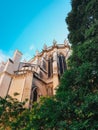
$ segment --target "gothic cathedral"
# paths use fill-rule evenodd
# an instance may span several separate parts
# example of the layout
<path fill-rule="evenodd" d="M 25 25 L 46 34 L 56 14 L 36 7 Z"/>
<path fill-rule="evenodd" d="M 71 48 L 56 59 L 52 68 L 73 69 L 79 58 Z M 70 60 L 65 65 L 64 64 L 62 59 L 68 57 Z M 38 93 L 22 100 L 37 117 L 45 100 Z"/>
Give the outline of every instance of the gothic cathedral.
<path fill-rule="evenodd" d="M 56 43 L 58 42 L 54 41 L 52 46 L 48 47 L 45 44 L 42 52 L 38 52 L 37 50 L 35 57 L 34 57 L 27 62 L 21 62 L 22 53 L 17 50 L 16 50 L 12 59 L 8 59 L 8 60 L 6 63 L 2 63 L 0 66 L 0 95 L 1 97 L 5 97 L 8 95 L 9 95 L 16 98 L 20 101 L 24 101 L 25 99 L 29 99 L 28 100 L 26 104 L 26 107 L 30 107 L 31 103 L 39 100 L 41 96 L 51 96 L 55 94 L 57 86 L 58 86 L 60 78 L 64 71 L 66 71 L 67 67 L 67 66 L 66 62 L 69 56 L 71 51 L 70 46 L 66 40 L 64 43 L 65 44 L 58 44 Z M 16 95 L 15 97 L 15 93 L 19 93 Z"/>

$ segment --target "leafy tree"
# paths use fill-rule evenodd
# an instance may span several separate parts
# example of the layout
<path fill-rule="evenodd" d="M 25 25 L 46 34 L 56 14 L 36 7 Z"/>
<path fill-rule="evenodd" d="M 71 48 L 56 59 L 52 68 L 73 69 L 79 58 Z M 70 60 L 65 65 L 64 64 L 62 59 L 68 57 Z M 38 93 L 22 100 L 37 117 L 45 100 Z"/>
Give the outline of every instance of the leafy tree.
<path fill-rule="evenodd" d="M 45 98 L 47 97 L 43 98 L 42 98 L 39 103 L 34 104 L 34 105 L 31 111 L 30 120 L 31 120 L 30 123 L 28 130 L 29 129 L 33 128 L 31 129 L 36 130 L 60 130 L 61 126 L 62 128 L 64 127 L 63 124 L 64 124 L 63 121 L 62 116 L 63 118 L 63 112 L 61 110 L 60 104 L 54 97 L 50 98 L 50 97 Z"/>
<path fill-rule="evenodd" d="M 72 46 L 73 51 L 72 55 L 69 60 L 69 64 L 70 70 L 66 71 L 61 80 L 56 96 L 58 100 L 64 104 L 63 109 L 64 107 L 64 112 L 66 116 L 63 117 L 66 119 L 64 119 L 67 123 L 65 128 L 69 129 L 70 130 L 97 130 L 98 128 L 98 99 L 98 48 L 98 10 L 97 5 L 98 7 L 98 1 L 96 0 L 72 0 L 72 9 L 68 16 L 66 20 L 68 24 L 69 34 L 69 39 Z"/>
<path fill-rule="evenodd" d="M 19 130 L 20 125 L 21 126 L 25 126 L 26 120 L 27 117 L 24 115 L 27 115 L 23 113 L 27 113 L 27 111 L 24 107 L 25 102 L 18 102 L 18 100 L 14 98 L 14 100 L 12 97 L 8 96 L 5 98 L 1 98 L 0 96 L 0 130 L 13 130 L 11 129 L 16 130 L 14 129 Z M 22 119 L 21 121 L 19 120 Z"/>

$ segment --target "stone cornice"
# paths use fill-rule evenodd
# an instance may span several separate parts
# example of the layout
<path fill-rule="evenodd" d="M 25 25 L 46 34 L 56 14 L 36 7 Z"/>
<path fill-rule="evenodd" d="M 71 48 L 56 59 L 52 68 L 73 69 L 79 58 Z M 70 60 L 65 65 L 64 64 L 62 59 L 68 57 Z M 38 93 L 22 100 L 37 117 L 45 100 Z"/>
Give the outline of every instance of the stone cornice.
<path fill-rule="evenodd" d="M 9 75 L 7 76 L 13 77 L 13 74 L 11 74 L 6 71 L 2 72 L 0 74 L 1 77 L 3 74 Z"/>
<path fill-rule="evenodd" d="M 43 49 L 42 52 L 38 53 L 37 56 L 35 56 L 27 62 L 29 62 L 29 63 L 37 57 L 41 57 L 45 52 L 47 53 L 54 50 L 55 48 L 59 49 L 63 48 L 67 48 L 71 49 L 70 45 L 68 44 L 55 44 L 55 45 L 48 47 L 46 48 L 48 49 Z"/>
<path fill-rule="evenodd" d="M 39 80 L 46 84 L 46 85 L 53 82 L 52 80 L 48 81 L 46 80 L 48 79 L 45 80 L 39 77 L 39 76 L 35 71 L 34 76 L 35 77 Z"/>

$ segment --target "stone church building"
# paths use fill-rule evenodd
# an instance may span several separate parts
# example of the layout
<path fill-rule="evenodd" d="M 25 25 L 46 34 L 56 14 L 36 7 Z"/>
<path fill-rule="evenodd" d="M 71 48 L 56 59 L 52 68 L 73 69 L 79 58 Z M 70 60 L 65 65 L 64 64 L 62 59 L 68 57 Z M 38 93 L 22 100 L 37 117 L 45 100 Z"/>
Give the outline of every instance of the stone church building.
<path fill-rule="evenodd" d="M 52 46 L 48 47 L 45 44 L 43 49 L 40 53 L 37 51 L 35 56 L 27 62 L 21 62 L 22 53 L 17 50 L 16 50 L 12 59 L 7 59 L 9 60 L 5 63 L 2 63 L 0 66 L 0 95 L 1 97 L 5 97 L 8 95 L 9 95 L 16 98 L 20 101 L 25 101 L 23 100 L 28 99 L 28 103 L 27 101 L 26 106 L 27 107 L 31 105 L 31 102 L 39 101 L 40 97 L 43 96 L 52 96 L 56 91 L 56 87 L 57 87 L 59 83 L 60 77 L 67 68 L 67 66 L 66 62 L 70 54 L 70 46 L 66 40 L 64 43 L 65 44 L 58 44 L 56 43 L 58 42 L 54 41 Z M 16 97 L 15 94 L 15 93 L 18 93 Z"/>

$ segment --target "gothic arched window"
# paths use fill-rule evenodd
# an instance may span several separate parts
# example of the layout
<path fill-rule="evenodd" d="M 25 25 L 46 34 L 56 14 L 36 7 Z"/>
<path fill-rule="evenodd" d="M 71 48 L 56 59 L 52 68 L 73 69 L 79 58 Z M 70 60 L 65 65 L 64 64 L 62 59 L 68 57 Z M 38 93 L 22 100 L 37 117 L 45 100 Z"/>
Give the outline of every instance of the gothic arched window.
<path fill-rule="evenodd" d="M 53 73 L 53 57 L 50 57 L 48 60 L 48 77 L 51 77 Z"/>
<path fill-rule="evenodd" d="M 58 64 L 59 74 L 63 74 L 63 72 L 67 69 L 66 65 L 66 61 L 64 56 L 61 54 L 59 55 L 58 56 Z"/>
<path fill-rule="evenodd" d="M 43 67 L 46 71 L 46 63 L 43 59 Z"/>
<path fill-rule="evenodd" d="M 41 62 L 41 66 L 45 71 L 46 69 L 46 62 L 44 58 L 42 57 Z"/>
<path fill-rule="evenodd" d="M 31 94 L 31 101 L 32 103 L 37 101 L 37 94 L 38 96 L 37 91 L 37 87 L 35 85 L 32 89 Z"/>

